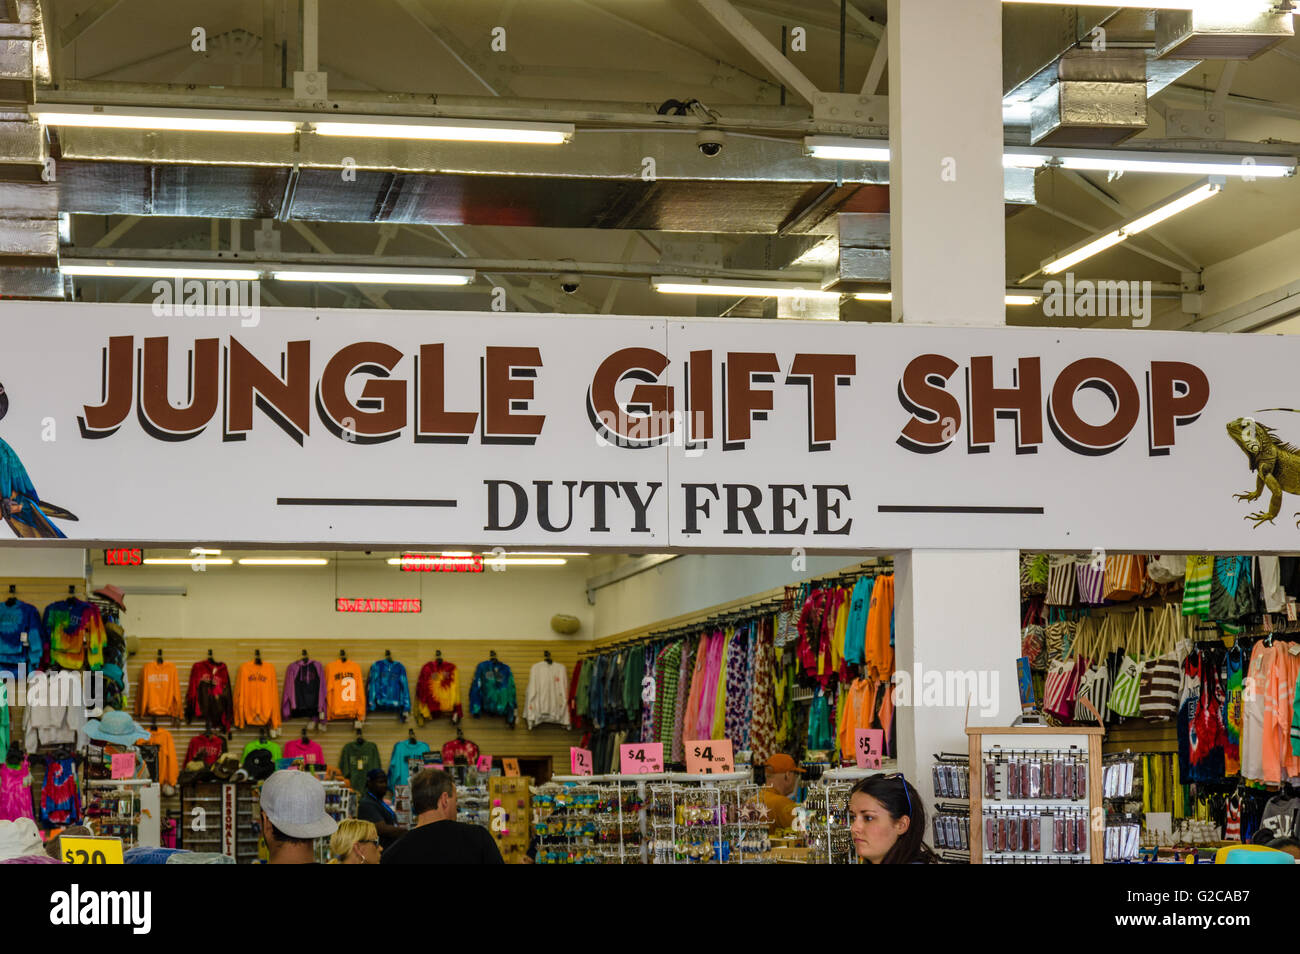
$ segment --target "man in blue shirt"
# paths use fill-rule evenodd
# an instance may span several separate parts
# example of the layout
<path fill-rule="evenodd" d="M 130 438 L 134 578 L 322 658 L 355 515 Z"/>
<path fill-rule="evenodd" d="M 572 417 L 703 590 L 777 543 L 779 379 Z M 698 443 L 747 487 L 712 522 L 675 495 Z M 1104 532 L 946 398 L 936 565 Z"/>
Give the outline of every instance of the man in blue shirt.
<path fill-rule="evenodd" d="M 372 822 L 378 831 L 381 848 L 385 850 L 399 838 L 405 834 L 407 830 L 398 826 L 395 812 L 384 800 L 384 796 L 387 792 L 387 776 L 381 769 L 373 769 L 368 773 L 366 791 L 360 800 L 357 813 L 359 819 Z"/>

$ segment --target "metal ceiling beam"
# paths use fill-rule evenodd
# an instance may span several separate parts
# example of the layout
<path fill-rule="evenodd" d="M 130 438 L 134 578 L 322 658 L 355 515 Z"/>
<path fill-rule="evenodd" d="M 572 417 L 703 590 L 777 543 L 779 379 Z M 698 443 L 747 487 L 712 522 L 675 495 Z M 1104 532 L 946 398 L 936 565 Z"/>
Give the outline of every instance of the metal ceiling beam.
<path fill-rule="evenodd" d="M 1145 248 L 1139 243 L 1131 239 L 1117 247 L 1125 248 L 1181 273 L 1189 269 L 1185 266 L 1162 256 Z M 1034 207 L 1044 212 L 1070 224 L 1088 233 L 1094 233 L 1100 231 L 1100 227 L 1087 223 L 1049 205 L 1039 202 Z M 1040 267 L 1030 275 L 1036 275 L 1042 272 Z"/>
<path fill-rule="evenodd" d="M 1185 326 L 1182 330 L 1187 331 L 1226 333 L 1259 332 L 1276 323 L 1300 315 L 1300 281 L 1296 281 L 1214 314 L 1202 317 Z"/>
<path fill-rule="evenodd" d="M 723 60 L 712 54 L 643 25 L 621 14 L 607 9 L 589 0 L 575 0 L 579 6 L 602 15 L 652 39 L 701 58 L 723 68 L 733 74 L 744 78 L 757 84 L 756 95 L 761 97 L 763 93 L 776 89 L 776 84 L 741 67 Z M 720 77 L 725 80 L 731 77 Z"/>
<path fill-rule="evenodd" d="M 59 35 L 60 47 L 66 47 L 70 45 L 83 33 L 119 5 L 120 0 L 94 0 L 87 9 L 76 16 L 74 20 L 63 29 Z"/>
<path fill-rule="evenodd" d="M 300 222 L 292 220 L 288 223 L 314 248 L 329 261 L 337 262 L 337 258 L 327 244 L 306 225 Z M 369 300 L 378 308 L 387 308 L 391 307 L 385 300 L 382 292 L 377 292 L 365 285 L 357 285 L 357 290 Z"/>
<path fill-rule="evenodd" d="M 434 257 L 383 255 L 378 256 L 336 254 L 303 223 L 290 223 L 315 248 L 316 252 L 284 252 L 272 259 L 260 260 L 253 254 L 241 257 L 245 267 L 269 269 L 281 264 L 326 265 L 341 267 L 382 265 L 396 269 L 471 269 L 488 279 L 495 274 L 546 275 L 569 272 L 603 277 L 646 279 L 658 275 L 746 280 L 775 280 L 819 282 L 822 274 L 821 268 L 770 269 L 715 267 L 659 261 L 650 262 L 480 257 L 469 239 L 460 235 L 448 236 L 442 227 L 432 227 L 456 250 L 464 250 L 466 255 Z M 230 264 L 230 255 L 194 249 L 114 249 L 112 259 L 119 262 L 156 261 Z M 92 248 L 64 247 L 60 257 L 64 263 L 86 259 L 103 260 L 105 254 Z"/>
<path fill-rule="evenodd" d="M 119 239 L 141 221 L 141 217 L 132 215 L 125 217 L 93 244 L 93 248 L 104 248 L 114 246 Z"/>
<path fill-rule="evenodd" d="M 1130 218 L 1136 213 L 1133 209 L 1110 194 L 1077 170 L 1066 169 L 1061 171 L 1067 179 L 1082 188 L 1087 194 L 1124 218 Z M 1182 271 L 1198 271 L 1203 267 L 1185 252 L 1160 237 L 1155 230 L 1146 230 L 1145 235 L 1158 244 L 1183 259 Z"/>
<path fill-rule="evenodd" d="M 491 82 L 481 74 L 488 69 L 489 61 L 472 50 L 463 43 L 419 0 L 397 0 L 398 5 L 434 38 L 455 61 L 494 97 L 517 95 L 504 79 L 496 78 Z M 515 59 L 505 52 L 492 54 L 492 61 L 500 71 L 516 64 Z"/>
<path fill-rule="evenodd" d="M 726 0 L 695 0 L 724 29 L 734 37 L 785 86 L 797 93 L 810 104 L 814 102 L 818 91 L 817 87 L 798 69 L 741 14 Z"/>
<path fill-rule="evenodd" d="M 876 94 L 887 66 L 888 56 L 887 34 L 880 38 L 867 74 L 860 92 L 864 96 L 872 96 Z"/>

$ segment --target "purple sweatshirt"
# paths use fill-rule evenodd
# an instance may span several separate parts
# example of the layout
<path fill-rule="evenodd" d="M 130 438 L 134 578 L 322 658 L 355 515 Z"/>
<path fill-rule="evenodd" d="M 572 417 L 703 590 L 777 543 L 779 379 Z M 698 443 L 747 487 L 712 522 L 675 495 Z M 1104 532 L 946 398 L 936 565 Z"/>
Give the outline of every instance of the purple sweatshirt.
<path fill-rule="evenodd" d="M 327 704 L 327 693 L 323 667 L 319 661 L 299 659 L 290 664 L 285 671 L 282 696 L 282 718 L 286 720 L 296 717 L 305 717 L 318 720 L 325 719 Z"/>

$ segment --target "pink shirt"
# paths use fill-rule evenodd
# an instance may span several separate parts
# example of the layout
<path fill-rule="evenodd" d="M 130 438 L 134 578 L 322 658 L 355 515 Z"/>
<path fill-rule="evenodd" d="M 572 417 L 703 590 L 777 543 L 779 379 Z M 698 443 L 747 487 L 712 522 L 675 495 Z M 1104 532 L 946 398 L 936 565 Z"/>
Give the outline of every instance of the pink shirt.
<path fill-rule="evenodd" d="M 304 742 L 299 738 L 295 738 L 284 746 L 283 753 L 286 758 L 303 758 L 308 765 L 326 765 L 321 746 L 315 741 Z"/>

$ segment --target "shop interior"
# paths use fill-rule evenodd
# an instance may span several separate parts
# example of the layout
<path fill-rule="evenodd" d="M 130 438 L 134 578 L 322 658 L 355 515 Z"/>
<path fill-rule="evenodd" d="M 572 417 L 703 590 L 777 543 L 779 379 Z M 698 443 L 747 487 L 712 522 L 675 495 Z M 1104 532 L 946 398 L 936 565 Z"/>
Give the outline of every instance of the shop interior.
<path fill-rule="evenodd" d="M 325 780 L 332 813 L 350 816 L 373 768 L 386 774 L 389 800 L 409 823 L 409 772 L 433 763 L 456 773 L 461 820 L 489 827 L 509 862 L 531 849 L 541 863 L 850 861 L 843 811 L 854 779 L 899 768 L 897 708 L 931 702 L 899 695 L 893 647 L 893 561 L 888 558 L 540 553 L 122 549 L 86 551 L 50 549 L 25 558 L 31 577 L 9 555 L 0 579 L 0 664 L 13 676 L 20 667 L 103 676 L 104 704 L 130 714 L 149 742 L 132 746 L 87 738 L 84 709 L 36 705 L 10 682 L 3 708 L 5 813 L 32 815 L 46 831 L 82 823 L 127 845 L 180 847 L 254 861 L 265 852 L 252 828 L 257 783 L 275 768 L 297 764 Z M 1294 835 L 1300 801 L 1286 780 L 1300 774 L 1298 702 L 1300 559 L 1276 556 L 1113 554 L 1021 554 L 1019 659 L 989 658 L 988 666 L 1019 680 L 1022 707 L 971 729 L 970 710 L 953 709 L 952 746 L 911 769 L 931 811 L 927 841 L 944 860 L 957 863 L 1086 863 L 1173 860 Z M 801 766 L 796 821 L 778 829 L 759 807 L 764 761 L 779 752 Z M 713 778 L 688 774 L 691 741 L 729 741 L 733 757 Z M 640 778 L 624 759 L 628 745 L 662 745 L 662 764 Z M 190 824 L 196 809 L 233 813 L 234 835 Z M 861 759 L 859 730 L 878 730 L 879 752 Z M 131 752 L 129 776 L 111 757 Z M 359 693 L 337 691 L 350 673 Z"/>

